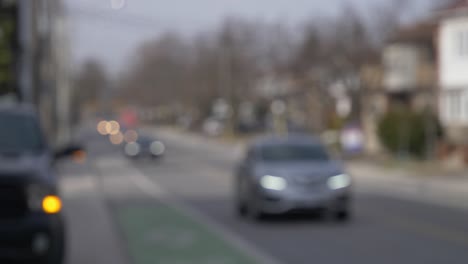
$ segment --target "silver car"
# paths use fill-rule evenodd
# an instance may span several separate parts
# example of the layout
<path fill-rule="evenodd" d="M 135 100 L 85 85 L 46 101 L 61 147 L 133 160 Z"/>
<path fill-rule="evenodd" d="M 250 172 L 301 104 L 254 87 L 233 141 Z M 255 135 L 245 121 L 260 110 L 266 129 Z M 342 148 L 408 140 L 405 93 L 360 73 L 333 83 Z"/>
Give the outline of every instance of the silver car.
<path fill-rule="evenodd" d="M 235 183 L 236 189 L 236 204 L 238 213 L 243 216 L 248 216 L 258 219 L 267 214 L 282 214 L 299 210 L 319 210 L 339 220 L 344 221 L 350 219 L 350 200 L 351 178 L 344 170 L 339 161 L 332 159 L 328 154 L 324 146 L 319 140 L 312 137 L 297 135 L 283 137 L 275 137 L 260 139 L 249 146 L 246 154 L 236 171 Z"/>

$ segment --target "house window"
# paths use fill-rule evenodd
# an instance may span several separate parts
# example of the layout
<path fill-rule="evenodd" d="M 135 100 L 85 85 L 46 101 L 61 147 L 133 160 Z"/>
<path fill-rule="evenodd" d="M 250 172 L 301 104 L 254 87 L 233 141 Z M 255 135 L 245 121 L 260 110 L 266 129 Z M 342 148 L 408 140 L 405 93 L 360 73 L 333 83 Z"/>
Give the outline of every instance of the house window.
<path fill-rule="evenodd" d="M 456 50 L 455 55 L 458 57 L 468 57 L 468 30 L 461 30 L 456 33 L 456 42 L 455 40 Z"/>
<path fill-rule="evenodd" d="M 445 94 L 444 99 L 444 105 L 443 110 L 444 109 L 443 117 L 446 122 L 455 123 L 464 123 L 468 122 L 468 107 L 467 102 L 464 95 L 461 91 L 450 91 Z"/>
<path fill-rule="evenodd" d="M 460 97 L 455 93 L 451 93 L 449 96 L 449 115 L 451 120 L 456 121 L 460 119 L 461 112 L 461 108 Z"/>

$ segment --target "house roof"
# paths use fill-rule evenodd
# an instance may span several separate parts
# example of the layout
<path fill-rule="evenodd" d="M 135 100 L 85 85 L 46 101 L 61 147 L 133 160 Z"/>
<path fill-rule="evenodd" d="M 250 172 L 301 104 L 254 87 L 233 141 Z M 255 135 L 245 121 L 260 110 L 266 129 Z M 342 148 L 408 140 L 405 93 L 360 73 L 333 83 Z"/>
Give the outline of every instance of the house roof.
<path fill-rule="evenodd" d="M 437 23 L 430 21 L 425 21 L 418 23 L 403 27 L 396 31 L 389 39 L 389 43 L 412 43 L 429 44 L 433 42 L 433 36 L 436 31 L 437 27 Z"/>
<path fill-rule="evenodd" d="M 468 0 L 455 0 L 450 2 L 448 3 L 450 4 L 443 6 L 444 7 L 440 8 L 440 11 L 446 10 L 447 11 L 454 10 L 462 8 L 468 8 Z"/>
<path fill-rule="evenodd" d="M 468 0 L 454 0 L 447 2 L 449 3 L 438 8 L 435 11 L 435 13 L 442 18 L 447 17 L 457 16 L 464 15 L 468 15 Z"/>

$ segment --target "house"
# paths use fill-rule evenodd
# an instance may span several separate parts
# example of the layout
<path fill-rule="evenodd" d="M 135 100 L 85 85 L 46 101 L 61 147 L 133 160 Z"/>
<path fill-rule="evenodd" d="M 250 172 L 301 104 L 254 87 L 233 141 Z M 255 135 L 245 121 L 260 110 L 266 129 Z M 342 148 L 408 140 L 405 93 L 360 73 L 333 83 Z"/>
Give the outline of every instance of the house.
<path fill-rule="evenodd" d="M 361 120 L 365 137 L 365 149 L 368 154 L 379 154 L 382 150 L 378 134 L 378 125 L 384 114 L 393 108 L 403 106 L 415 111 L 423 111 L 430 109 L 435 112 L 437 111 L 437 96 L 436 51 L 434 43 L 434 38 L 437 27 L 436 22 L 426 21 L 419 23 L 408 25 L 397 30 L 386 43 L 379 57 L 371 58 L 361 69 L 361 88 L 363 92 L 361 96 Z"/>
<path fill-rule="evenodd" d="M 434 37 L 436 30 L 436 23 L 432 22 L 424 22 L 402 28 L 394 34 L 383 50 L 382 58 L 383 70 L 383 90 L 387 99 L 387 105 L 389 108 L 401 105 L 406 106 L 416 111 L 420 111 L 428 108 L 437 110 L 436 53 L 434 42 Z"/>
<path fill-rule="evenodd" d="M 255 88 L 256 96 L 258 101 L 268 104 L 268 115 L 267 119 L 271 119 L 271 107 L 273 102 L 281 101 L 286 107 L 284 117 L 288 125 L 289 131 L 310 131 L 314 133 L 319 134 L 327 130 L 335 114 L 335 103 L 327 88 L 320 87 L 312 74 L 306 77 L 300 78 L 294 76 L 270 73 L 265 75 L 258 79 Z"/>
<path fill-rule="evenodd" d="M 468 144 L 468 0 L 457 1 L 453 4 L 439 11 L 438 16 L 440 19 L 437 41 L 439 62 L 438 73 L 438 78 L 440 89 L 439 112 L 440 118 L 445 129 L 447 140 L 453 144 L 462 145 Z"/>

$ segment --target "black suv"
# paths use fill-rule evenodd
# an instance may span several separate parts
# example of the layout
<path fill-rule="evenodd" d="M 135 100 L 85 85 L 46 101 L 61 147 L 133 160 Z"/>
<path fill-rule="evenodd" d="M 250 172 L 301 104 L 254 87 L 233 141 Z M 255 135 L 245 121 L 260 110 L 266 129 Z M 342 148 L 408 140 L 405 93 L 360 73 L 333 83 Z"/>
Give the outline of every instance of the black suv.
<path fill-rule="evenodd" d="M 12 107 L 0 107 L 0 263 L 11 263 L 9 262 L 59 264 L 63 262 L 65 237 L 64 222 L 61 211 L 62 203 L 57 191 L 57 179 L 53 169 L 54 159 L 71 154 L 75 149 L 70 147 L 56 154 L 50 150 L 41 131 L 37 116 L 31 108 L 24 106 L 16 106 Z"/>

